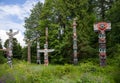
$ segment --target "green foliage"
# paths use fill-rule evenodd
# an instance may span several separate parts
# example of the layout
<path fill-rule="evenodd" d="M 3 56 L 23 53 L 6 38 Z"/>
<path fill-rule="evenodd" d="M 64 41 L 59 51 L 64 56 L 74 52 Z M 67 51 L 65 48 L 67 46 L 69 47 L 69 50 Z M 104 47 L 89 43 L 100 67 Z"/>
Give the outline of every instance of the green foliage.
<path fill-rule="evenodd" d="M 22 48 L 22 60 L 28 61 L 27 60 L 27 54 L 28 50 L 27 47 L 23 47 L 25 48 Z"/>
<path fill-rule="evenodd" d="M 36 63 L 37 57 L 37 53 L 36 50 L 37 52 L 36 48 L 37 46 L 35 45 L 38 45 L 34 42 L 33 43 L 31 46 L 31 62 Z"/>
<path fill-rule="evenodd" d="M 111 9 L 108 11 L 107 15 L 108 19 L 111 23 L 112 25 L 112 29 L 110 33 L 107 35 L 111 36 L 109 37 L 109 41 L 112 41 L 110 42 L 112 43 L 108 42 L 114 46 L 114 44 L 120 44 L 120 37 L 119 33 L 120 29 L 120 16 L 119 15 L 120 11 L 117 11 L 120 9 L 119 5 L 120 7 L 120 0 L 117 0 L 113 5 Z"/>
<path fill-rule="evenodd" d="M 5 62 L 6 61 L 4 56 L 4 52 L 2 51 L 0 51 L 0 64 Z M 3 49 L 2 44 L 1 38 L 0 40 L 0 49 Z"/>
<path fill-rule="evenodd" d="M 38 32 L 40 32 L 39 27 L 40 27 L 38 22 L 39 22 L 40 17 L 41 13 L 42 6 L 43 4 L 39 2 L 38 2 L 31 11 L 30 17 L 25 18 L 25 23 L 24 27 L 26 28 L 26 32 L 24 33 L 26 38 L 31 39 L 35 37 L 36 37 L 37 34 L 41 34 Z"/>
<path fill-rule="evenodd" d="M 2 64 L 6 62 L 7 61 L 4 56 L 4 54 L 1 55 L 0 53 L 0 64 Z"/>
<path fill-rule="evenodd" d="M 107 42 L 108 49 L 108 53 L 110 57 L 111 58 L 115 58 L 116 62 L 118 59 L 117 59 L 120 55 L 119 56 L 120 50 L 119 52 L 120 45 L 119 47 L 120 41 L 120 37 L 119 33 L 120 29 L 120 18 L 119 20 L 120 16 L 119 14 L 120 12 L 118 10 L 120 9 L 119 5 L 120 7 L 120 0 L 116 0 L 109 11 L 107 13 L 107 18 L 111 23 L 112 26 L 111 29 L 112 27 L 111 31 L 106 35 L 108 36 L 107 40 L 108 44 Z"/>
<path fill-rule="evenodd" d="M 95 65 L 91 62 L 84 63 L 80 63 L 78 66 L 68 65 L 69 64 L 61 65 L 50 65 L 48 66 L 40 65 L 25 63 L 27 62 L 23 61 L 14 60 L 13 62 L 14 64 L 12 69 L 10 68 L 9 68 L 8 64 L 4 63 L 6 64 L 0 65 L 0 81 L 8 83 L 41 83 L 119 83 L 120 79 L 119 78 L 120 71 L 119 73 L 118 67 L 114 66 L 111 66 L 101 67 L 97 65 Z"/>
<path fill-rule="evenodd" d="M 108 21 L 106 17 L 107 17 L 106 13 L 110 8 L 111 10 L 112 4 L 117 0 L 89 0 L 93 3 L 91 4 L 94 4 L 95 7 L 93 8 L 96 13 L 97 22 L 98 21 Z"/>

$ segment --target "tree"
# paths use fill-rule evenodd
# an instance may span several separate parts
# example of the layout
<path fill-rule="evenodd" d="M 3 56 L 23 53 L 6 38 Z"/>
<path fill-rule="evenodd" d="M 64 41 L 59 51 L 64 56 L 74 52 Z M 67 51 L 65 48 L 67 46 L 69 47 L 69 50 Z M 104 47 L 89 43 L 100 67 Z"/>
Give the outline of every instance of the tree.
<path fill-rule="evenodd" d="M 22 54 L 23 52 L 22 56 L 22 60 L 23 60 L 27 61 L 27 50 L 28 52 L 26 45 L 23 49 L 22 47 Z"/>
<path fill-rule="evenodd" d="M 39 2 L 38 2 L 31 11 L 31 12 L 30 16 L 25 18 L 25 23 L 24 27 L 26 28 L 25 35 L 26 38 L 31 39 L 35 37 L 37 35 L 35 34 L 39 34 L 39 30 L 38 29 L 39 25 L 38 21 L 40 17 L 41 9 L 43 4 Z M 36 32 L 37 32 L 37 33 L 36 33 Z"/>
<path fill-rule="evenodd" d="M 3 49 L 2 44 L 2 40 L 0 38 L 0 49 Z M 0 57 L 2 54 L 2 52 L 0 52 Z"/>
<path fill-rule="evenodd" d="M 0 51 L 0 64 L 5 62 L 4 53 L 3 51 Z M 2 40 L 0 38 L 0 49 L 3 49 L 2 44 Z"/>
<path fill-rule="evenodd" d="M 106 14 L 108 10 L 112 7 L 112 5 L 115 0 L 92 0 L 93 4 L 94 2 L 95 8 L 94 7 L 95 10 L 97 19 L 99 20 L 97 21 L 107 21 Z"/>
<path fill-rule="evenodd" d="M 108 19 L 111 23 L 112 27 L 110 28 L 112 28 L 110 32 L 106 35 L 108 35 L 108 41 L 107 39 L 108 43 L 109 48 L 108 46 L 108 52 L 110 55 L 112 57 L 118 53 L 119 55 L 119 51 L 117 50 L 119 50 L 120 38 L 120 33 L 119 35 L 120 29 L 120 14 L 119 16 L 120 10 L 119 12 L 120 6 L 119 8 L 120 4 L 120 0 L 116 0 L 109 11 L 107 13 L 107 17 Z"/>

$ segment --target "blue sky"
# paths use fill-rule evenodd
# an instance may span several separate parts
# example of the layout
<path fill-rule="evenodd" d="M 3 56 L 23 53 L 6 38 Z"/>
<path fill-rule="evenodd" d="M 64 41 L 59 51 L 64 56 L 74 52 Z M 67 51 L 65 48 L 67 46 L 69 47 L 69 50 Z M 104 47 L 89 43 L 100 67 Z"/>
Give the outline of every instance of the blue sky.
<path fill-rule="evenodd" d="M 0 0 L 0 37 L 2 40 L 2 45 L 8 37 L 6 34 L 7 31 L 8 33 L 9 29 L 13 29 L 13 31 L 15 31 L 19 30 L 19 34 L 14 37 L 17 38 L 18 42 L 23 46 L 25 46 L 24 40 L 23 42 L 25 28 L 24 27 L 24 19 L 25 17 L 29 17 L 30 13 L 30 9 L 32 9 L 35 4 L 39 1 L 44 2 L 44 0 Z"/>
<path fill-rule="evenodd" d="M 11 4 L 24 4 L 26 0 L 0 0 L 1 3 L 4 4 L 10 5 Z"/>

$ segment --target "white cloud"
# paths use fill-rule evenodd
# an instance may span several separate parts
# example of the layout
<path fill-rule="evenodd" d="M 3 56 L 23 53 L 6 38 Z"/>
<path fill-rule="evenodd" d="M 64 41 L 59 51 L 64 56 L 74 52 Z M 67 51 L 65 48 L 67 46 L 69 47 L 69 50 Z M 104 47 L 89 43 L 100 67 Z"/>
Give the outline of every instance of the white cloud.
<path fill-rule="evenodd" d="M 25 44 L 23 40 L 24 36 L 23 34 L 25 30 L 24 25 L 23 27 L 24 23 L 24 18 L 29 16 L 30 14 L 30 9 L 32 9 L 35 4 L 39 1 L 44 2 L 44 0 L 26 0 L 26 2 L 24 4 L 20 5 L 21 4 L 17 5 L 18 4 L 10 5 L 3 5 L 5 4 L 0 5 L 0 37 L 2 40 L 4 44 L 5 40 L 9 37 L 6 35 L 6 31 L 7 32 L 10 30 L 8 29 L 19 30 L 19 34 L 15 36 L 22 46 L 25 46 Z"/>
<path fill-rule="evenodd" d="M 2 45 L 4 45 L 5 40 L 8 39 L 8 35 L 7 37 L 6 32 L 5 30 L 0 30 L 0 37 L 2 40 Z"/>
<path fill-rule="evenodd" d="M 17 23 L 7 20 L 9 21 L 5 20 L 7 21 L 0 21 L 0 29 L 5 30 L 14 29 L 12 30 L 16 29 L 22 32 L 26 31 L 24 30 L 26 29 L 22 26 L 25 24 L 21 23 Z"/>
<path fill-rule="evenodd" d="M 16 5 L 18 4 L 13 5 L 0 5 L 0 12 L 2 15 L 0 17 L 11 16 L 9 15 L 14 15 L 18 16 L 19 19 L 23 20 L 25 16 L 26 18 L 30 13 L 30 9 L 34 8 L 33 7 L 39 0 L 28 0 L 22 5 Z M 40 1 L 44 1 L 42 0 L 40 0 Z"/>
<path fill-rule="evenodd" d="M 25 36 L 23 36 L 21 31 L 20 30 L 18 35 L 17 33 L 14 37 L 15 38 L 17 38 L 18 42 L 23 46 L 25 46 L 25 42 L 23 41 L 24 37 Z M 4 45 L 4 43 L 8 38 L 8 34 L 7 36 L 6 32 L 10 32 L 5 30 L 0 30 L 0 37 L 2 40 L 2 45 Z M 14 32 L 18 31 L 16 30 L 12 31 Z"/>

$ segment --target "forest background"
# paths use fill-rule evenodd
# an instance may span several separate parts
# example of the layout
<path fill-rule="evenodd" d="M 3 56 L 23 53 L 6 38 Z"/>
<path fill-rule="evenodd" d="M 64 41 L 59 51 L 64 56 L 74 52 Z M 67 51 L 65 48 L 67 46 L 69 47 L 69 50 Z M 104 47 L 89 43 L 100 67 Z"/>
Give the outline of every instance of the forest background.
<path fill-rule="evenodd" d="M 107 61 L 108 69 L 100 69 L 102 68 L 95 69 L 102 73 L 107 73 L 111 72 L 116 76 L 112 76 L 114 77 L 116 82 L 110 82 L 113 83 L 119 83 L 120 79 L 119 80 L 120 70 L 120 33 L 119 35 L 120 27 L 120 0 L 45 0 L 44 4 L 40 2 L 37 3 L 31 11 L 31 12 L 30 16 L 25 18 L 25 26 L 24 24 L 25 29 L 26 29 L 24 34 L 26 38 L 31 40 L 35 38 L 38 34 L 40 36 L 37 40 L 33 41 L 31 45 L 31 63 L 36 63 L 37 57 L 37 49 L 36 47 L 37 43 L 36 41 L 38 40 L 40 44 L 40 48 L 44 50 L 45 38 L 45 28 L 48 27 L 48 48 L 56 49 L 55 50 L 55 51 L 51 53 L 49 53 L 49 63 L 53 65 L 61 65 L 72 64 L 73 62 L 73 28 L 72 24 L 74 18 L 77 18 L 77 38 L 78 52 L 77 52 L 79 63 L 80 64 L 84 63 L 84 64 L 80 66 L 81 67 L 76 69 L 84 69 L 82 71 L 86 72 L 84 68 L 89 71 L 89 69 L 93 71 L 94 71 L 94 65 L 99 65 L 99 61 L 98 50 L 99 46 L 98 45 L 98 33 L 94 32 L 93 28 L 93 24 L 97 22 L 105 21 L 107 22 L 111 22 L 111 31 L 107 32 L 106 31 L 106 36 L 107 44 L 106 42 L 107 50 Z M 24 66 L 23 64 L 26 64 L 24 61 L 27 61 L 27 46 L 22 48 L 18 42 L 16 38 L 14 38 L 13 41 L 13 60 L 17 60 L 16 61 L 16 63 L 20 63 L 18 62 L 17 61 L 23 61 L 23 63 L 22 62 L 23 67 L 27 69 L 27 66 Z M 57 72 L 58 76 L 61 72 L 65 71 L 65 75 L 66 74 L 70 71 L 74 70 L 74 67 L 68 66 L 68 65 L 63 68 L 64 67 L 60 67 L 54 68 L 59 70 L 59 73 L 58 71 L 54 72 L 55 76 Z M 0 51 L 0 64 L 4 64 L 6 63 L 5 52 Z M 51 74 L 47 68 L 47 72 L 43 71 L 43 79 L 46 74 Z M 7 49 L 8 44 L 8 40 L 6 40 L 5 44 L 4 42 L 4 47 L 6 47 Z M 43 53 L 41 53 L 41 62 L 43 65 Z M 3 46 L 1 44 L 1 39 L 0 41 L 0 47 L 2 50 Z M 21 64 L 16 67 L 19 70 L 18 68 L 21 68 Z M 30 75 L 34 77 L 32 78 L 27 78 L 29 79 L 33 79 L 36 74 L 34 75 Z M 87 74 L 88 77 L 94 75 L 88 74 Z M 88 63 L 88 65 L 83 65 L 86 63 Z M 25 70 L 21 70 L 22 73 Z M 111 77 L 108 77 L 109 79 L 110 81 Z M 81 82 L 76 82 L 79 83 L 83 83 Z M 5 68 L 7 67 L 3 67 L 3 69 Z M 78 80 L 76 81 L 80 81 L 82 80 Z M 108 82 L 104 82 L 102 83 L 106 83 Z M 90 64 L 92 63 L 93 65 Z M 34 70 L 29 70 L 32 71 Z M 72 79 L 72 74 L 71 77 Z"/>
<path fill-rule="evenodd" d="M 43 3 L 45 4 L 38 2 L 31 11 L 31 12 L 30 16 L 25 18 L 25 24 L 24 26 L 26 30 L 25 31 L 25 38 L 32 40 L 34 38 L 38 35 L 40 35 L 41 36 L 37 39 L 40 43 L 40 48 L 42 49 L 44 48 L 45 38 L 45 28 L 48 27 L 48 48 L 52 48 L 55 49 L 55 52 L 49 54 L 50 63 L 53 64 L 59 64 L 72 63 L 73 61 L 73 35 L 72 37 L 73 32 L 72 23 L 74 18 L 77 18 L 77 37 L 78 53 L 77 53 L 79 61 L 91 59 L 96 59 L 94 60 L 98 61 L 98 34 L 94 32 L 93 27 L 94 23 L 102 21 L 111 22 L 112 26 L 111 25 L 112 28 L 110 32 L 106 32 L 107 34 L 107 58 L 112 58 L 113 60 L 117 60 L 120 58 L 119 54 L 120 50 L 120 34 L 119 36 L 120 18 L 119 12 L 120 4 L 120 0 L 83 0 L 85 1 L 80 0 L 76 1 L 77 0 L 68 1 L 70 0 L 63 1 L 65 0 L 47 0 Z M 22 60 L 27 60 L 27 47 L 22 48 L 18 42 L 16 38 L 14 38 L 13 54 L 13 58 L 16 58 Z M 31 48 L 31 55 L 32 63 L 36 63 L 36 40 L 32 43 Z M 4 63 L 4 52 L 0 52 L 0 63 Z M 5 43 L 4 42 L 4 47 L 7 47 L 8 43 L 7 39 Z M 42 62 L 43 64 L 43 54 L 41 54 Z M 1 44 L 3 42 L 0 42 L 0 48 L 3 48 Z"/>

